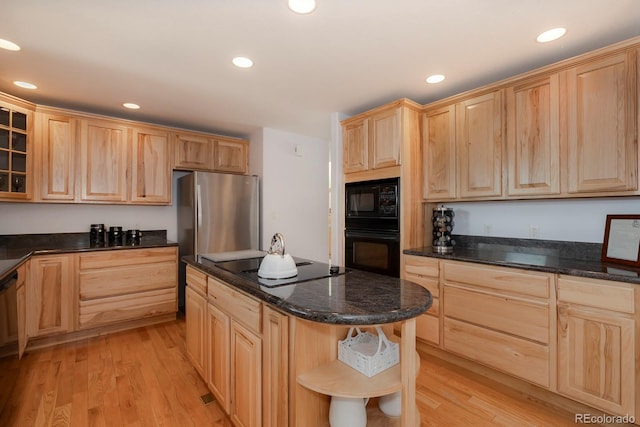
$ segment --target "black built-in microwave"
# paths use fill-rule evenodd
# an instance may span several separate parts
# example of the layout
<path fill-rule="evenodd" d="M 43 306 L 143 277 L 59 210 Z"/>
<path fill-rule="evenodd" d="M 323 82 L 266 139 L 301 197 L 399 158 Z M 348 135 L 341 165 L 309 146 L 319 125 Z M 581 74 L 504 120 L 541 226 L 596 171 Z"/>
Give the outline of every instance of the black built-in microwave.
<path fill-rule="evenodd" d="M 349 183 L 345 184 L 345 228 L 350 229 L 399 230 L 399 178 Z"/>

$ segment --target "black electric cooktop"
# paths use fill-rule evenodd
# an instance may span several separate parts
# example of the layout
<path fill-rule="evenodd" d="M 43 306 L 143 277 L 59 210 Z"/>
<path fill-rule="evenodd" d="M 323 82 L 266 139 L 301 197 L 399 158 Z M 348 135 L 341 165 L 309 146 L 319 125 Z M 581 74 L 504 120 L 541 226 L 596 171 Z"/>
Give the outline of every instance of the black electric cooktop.
<path fill-rule="evenodd" d="M 327 264 L 294 257 L 298 272 L 296 276 L 284 279 L 272 279 L 260 278 L 258 275 L 258 270 L 263 257 L 220 262 L 216 263 L 216 266 L 225 270 L 231 272 L 260 285 L 268 287 L 275 287 L 308 281 L 345 274 L 351 271 L 344 267 L 331 266 Z"/>

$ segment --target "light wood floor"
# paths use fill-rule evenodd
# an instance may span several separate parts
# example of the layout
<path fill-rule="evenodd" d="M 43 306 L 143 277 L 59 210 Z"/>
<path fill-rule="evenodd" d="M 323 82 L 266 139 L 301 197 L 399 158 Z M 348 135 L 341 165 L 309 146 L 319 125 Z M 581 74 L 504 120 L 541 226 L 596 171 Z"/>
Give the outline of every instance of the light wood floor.
<path fill-rule="evenodd" d="M 186 358 L 184 341 L 185 325 L 182 317 L 176 321 L 28 352 L 20 362 L 14 357 L 0 359 L 0 426 L 212 426 L 231 427 L 230 423 L 215 402 L 204 406 L 199 397 L 208 392 L 205 385 Z M 417 403 L 421 414 L 422 426 L 575 426 L 573 414 L 554 409 L 433 357 L 423 355 L 417 385 Z"/>

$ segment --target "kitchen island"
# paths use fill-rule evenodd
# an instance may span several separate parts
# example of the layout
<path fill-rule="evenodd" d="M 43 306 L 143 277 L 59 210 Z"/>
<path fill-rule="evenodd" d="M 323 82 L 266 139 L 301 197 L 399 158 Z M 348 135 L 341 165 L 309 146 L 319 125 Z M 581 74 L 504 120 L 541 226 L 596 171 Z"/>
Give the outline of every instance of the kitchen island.
<path fill-rule="evenodd" d="M 315 374 L 326 377 L 334 368 L 341 368 L 342 362 L 337 362 L 338 340 L 345 338 L 350 326 L 384 325 L 386 336 L 393 336 L 393 324 L 400 328 L 400 364 L 370 379 L 370 397 L 382 396 L 397 391 L 402 391 L 402 414 L 399 421 L 401 426 L 414 426 L 420 423 L 415 401 L 416 352 L 415 347 L 415 318 L 429 309 L 433 300 L 426 288 L 405 280 L 354 270 L 294 284 L 270 287 L 251 280 L 241 274 L 221 268 L 221 263 L 216 263 L 200 256 L 189 256 L 182 259 L 187 265 L 187 352 L 218 401 L 236 424 L 274 426 L 328 425 L 330 394 L 341 396 L 356 388 L 353 378 L 368 381 L 366 376 L 351 368 L 346 370 L 349 374 L 335 380 L 333 392 L 322 388 L 327 385 L 309 384 Z M 384 374 L 398 377 L 381 384 Z M 360 397 L 361 390 L 355 390 L 353 397 Z"/>

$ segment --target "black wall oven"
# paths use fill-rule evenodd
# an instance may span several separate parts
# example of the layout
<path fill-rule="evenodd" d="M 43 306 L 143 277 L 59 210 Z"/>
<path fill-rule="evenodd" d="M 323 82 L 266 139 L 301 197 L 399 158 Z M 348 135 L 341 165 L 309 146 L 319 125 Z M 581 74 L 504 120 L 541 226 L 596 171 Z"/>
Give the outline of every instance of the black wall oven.
<path fill-rule="evenodd" d="M 399 178 L 350 183 L 345 184 L 345 266 L 395 277 L 399 277 L 400 269 L 400 219 Z"/>

